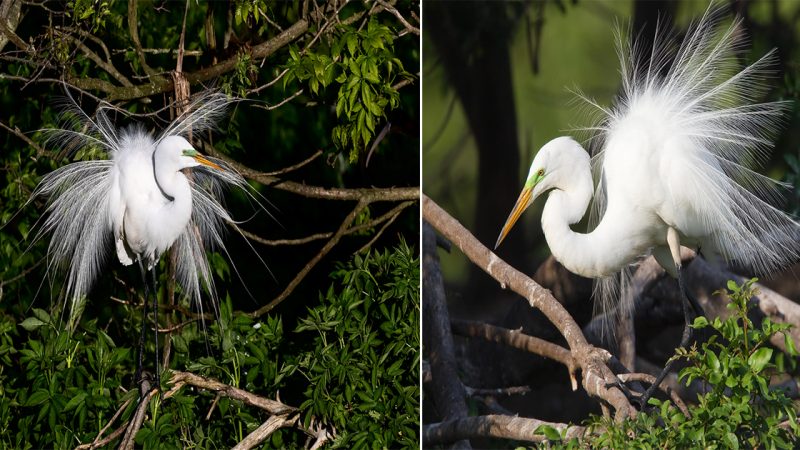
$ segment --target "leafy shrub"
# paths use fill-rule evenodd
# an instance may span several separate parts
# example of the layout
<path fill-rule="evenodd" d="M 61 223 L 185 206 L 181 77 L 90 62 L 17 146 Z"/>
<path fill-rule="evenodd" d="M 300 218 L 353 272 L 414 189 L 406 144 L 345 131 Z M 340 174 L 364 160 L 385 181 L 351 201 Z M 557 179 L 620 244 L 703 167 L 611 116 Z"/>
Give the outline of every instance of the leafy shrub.
<path fill-rule="evenodd" d="M 297 369 L 308 381 L 303 404 L 306 422 L 312 416 L 329 418 L 339 434 L 336 445 L 344 448 L 383 447 L 416 447 L 419 418 L 419 321 L 420 309 L 419 286 L 419 261 L 404 242 L 392 252 L 371 253 L 363 257 L 356 255 L 354 260 L 333 274 L 341 290 L 337 292 L 336 286 L 331 286 L 318 307 L 309 310 L 308 318 L 302 319 L 296 331 L 317 333 L 314 349 L 300 356 L 297 361 Z"/>
<path fill-rule="evenodd" d="M 789 325 L 773 323 L 766 317 L 759 328 L 747 317 L 751 297 L 757 293 L 753 285 L 757 279 L 751 279 L 740 286 L 730 280 L 727 293 L 731 300 L 728 307 L 733 313 L 725 320 L 717 318 L 711 323 L 704 317 L 698 317 L 693 325 L 696 330 L 711 327 L 716 333 L 698 349 L 696 344 L 689 349 L 679 349 L 676 356 L 686 358 L 691 364 L 680 372 L 680 379 L 688 383 L 696 379 L 703 380 L 708 389 L 706 393 L 699 395 L 697 404 L 689 406 L 690 417 L 686 417 L 669 402 L 656 399 L 649 400 L 656 408 L 651 414 L 641 413 L 634 419 L 618 424 L 606 419 L 593 419 L 592 427 L 603 431 L 589 444 L 594 448 L 793 448 L 798 444 L 796 436 L 799 431 L 795 407 L 780 389 L 769 389 L 769 376 L 786 365 L 784 354 L 767 346 L 772 337 L 783 333 L 788 355 L 795 356 L 797 352 L 787 332 Z"/>
<path fill-rule="evenodd" d="M 285 334 L 281 317 L 264 315 L 260 320 L 234 312 L 230 297 L 221 302 L 219 319 L 205 330 L 195 321 L 170 334 L 171 369 L 187 370 L 269 398 L 279 397 L 285 402 L 300 407 L 306 424 L 313 418 L 336 428 L 335 447 L 357 448 L 376 445 L 384 447 L 416 447 L 419 416 L 419 260 L 403 241 L 396 249 L 357 255 L 332 274 L 333 283 L 292 333 Z M 74 334 L 67 333 L 59 316 L 34 308 L 33 315 L 17 325 L 9 315 L 0 315 L 0 448 L 70 448 L 93 440 L 125 401 L 131 401 L 106 435 L 132 416 L 139 396 L 133 381 L 135 366 L 135 338 L 123 345 L 115 342 L 104 329 L 117 324 L 98 325 L 98 319 L 82 320 Z M 262 410 L 200 390 L 184 388 L 169 399 L 151 401 L 149 415 L 135 439 L 143 448 L 200 448 L 232 446 L 268 419 Z M 295 429 L 280 429 L 264 443 L 265 448 L 305 448 L 306 435 Z M 131 320 L 122 324 L 126 336 L 138 336 L 139 310 L 130 309 Z M 162 375 L 162 388 L 168 387 L 168 373 Z M 305 339 L 304 333 L 317 333 L 313 339 Z M 146 356 L 154 351 L 151 340 Z"/>

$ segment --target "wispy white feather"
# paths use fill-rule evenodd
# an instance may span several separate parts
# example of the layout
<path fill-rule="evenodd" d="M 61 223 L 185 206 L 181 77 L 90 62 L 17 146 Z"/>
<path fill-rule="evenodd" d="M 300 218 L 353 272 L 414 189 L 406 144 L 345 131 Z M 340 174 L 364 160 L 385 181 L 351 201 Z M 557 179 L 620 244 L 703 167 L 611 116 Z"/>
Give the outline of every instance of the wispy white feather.
<path fill-rule="evenodd" d="M 86 114 L 69 95 L 65 102 L 61 128 L 48 131 L 51 136 L 47 144 L 62 148 L 70 154 L 80 150 L 97 149 L 104 159 L 74 162 L 45 175 L 31 197 L 43 197 L 48 199 L 45 217 L 36 235 L 37 240 L 49 235 L 50 241 L 47 257 L 49 275 L 65 273 L 64 295 L 71 314 L 69 323 L 74 325 L 86 296 L 113 254 L 113 233 L 111 219 L 112 174 L 115 162 L 134 145 L 148 145 L 153 148 L 166 136 L 198 134 L 214 127 L 233 100 L 220 92 L 206 91 L 191 100 L 185 112 L 154 138 L 139 125 L 117 130 L 109 116 L 110 111 L 120 111 L 105 103 L 97 109 L 94 118 Z M 216 308 L 216 297 L 212 273 L 206 251 L 226 251 L 223 239 L 225 222 L 234 222 L 220 201 L 224 189 L 233 186 L 244 190 L 263 209 L 262 205 L 250 192 L 251 188 L 240 174 L 221 160 L 209 158 L 224 170 L 193 169 L 189 178 L 192 194 L 192 209 L 191 220 L 173 245 L 177 259 L 177 280 L 185 294 L 202 309 L 201 292 L 205 290 Z"/>
<path fill-rule="evenodd" d="M 676 45 L 663 30 L 657 31 L 649 58 L 642 58 L 643 47 L 637 41 L 628 39 L 619 31 L 617 51 L 621 62 L 622 92 L 612 108 L 602 107 L 592 100 L 585 99 L 603 117 L 598 125 L 586 129 L 596 133 L 593 140 L 599 150 L 592 159 L 597 184 L 589 226 L 595 226 L 603 217 L 607 200 L 607 180 L 603 165 L 609 143 L 633 123 L 643 119 L 656 124 L 674 139 L 682 139 L 690 145 L 664 149 L 675 152 L 674 159 L 688 175 L 680 180 L 691 180 L 691 186 L 675 186 L 675 195 L 691 192 L 698 194 L 687 200 L 704 223 L 717 230 L 706 241 L 696 243 L 704 254 L 746 267 L 758 274 L 768 274 L 800 258 L 800 245 L 797 222 L 773 205 L 782 198 L 781 184 L 752 170 L 768 160 L 774 134 L 780 126 L 788 106 L 787 102 L 759 102 L 768 87 L 766 83 L 775 57 L 774 50 L 742 69 L 739 56 L 746 46 L 740 19 L 735 19 L 727 26 L 722 26 L 723 10 L 709 8 L 700 20 L 692 25 L 680 45 Z M 595 286 L 596 303 L 604 310 L 617 307 L 618 298 L 626 298 L 618 287 L 630 286 L 628 270 L 614 276 L 598 279 Z M 617 312 L 625 313 L 631 305 L 625 305 Z M 629 143 L 628 148 L 634 151 L 635 144 Z"/>

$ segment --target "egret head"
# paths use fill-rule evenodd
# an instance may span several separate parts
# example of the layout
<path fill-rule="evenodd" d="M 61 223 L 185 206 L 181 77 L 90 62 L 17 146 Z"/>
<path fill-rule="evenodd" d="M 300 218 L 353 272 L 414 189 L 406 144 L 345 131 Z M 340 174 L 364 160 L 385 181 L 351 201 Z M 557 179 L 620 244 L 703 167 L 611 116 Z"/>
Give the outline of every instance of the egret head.
<path fill-rule="evenodd" d="M 163 158 L 176 166 L 178 170 L 186 168 L 196 167 L 202 165 L 220 170 L 222 169 L 219 165 L 209 160 L 203 155 L 196 151 L 190 143 L 183 136 L 166 136 L 158 145 L 157 151 Z"/>
<path fill-rule="evenodd" d="M 569 137 L 559 137 L 550 141 L 542 147 L 536 155 L 532 163 L 522 191 L 505 223 L 497 240 L 495 248 L 499 246 L 524 211 L 542 194 L 552 189 L 561 187 L 567 184 L 570 178 L 575 176 L 577 167 L 589 167 L 589 156 L 583 148 L 576 141 Z"/>

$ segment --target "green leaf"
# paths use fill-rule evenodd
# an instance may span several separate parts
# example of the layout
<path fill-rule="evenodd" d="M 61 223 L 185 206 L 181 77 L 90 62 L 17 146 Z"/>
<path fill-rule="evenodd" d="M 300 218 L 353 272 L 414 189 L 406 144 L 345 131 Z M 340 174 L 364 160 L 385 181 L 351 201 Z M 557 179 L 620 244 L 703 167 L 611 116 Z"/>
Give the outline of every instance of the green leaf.
<path fill-rule="evenodd" d="M 541 434 L 545 436 L 548 440 L 553 441 L 561 441 L 561 435 L 557 429 L 549 425 L 541 425 L 533 432 L 536 434 Z"/>
<path fill-rule="evenodd" d="M 29 317 L 23 321 L 20 325 L 26 330 L 30 332 L 46 324 L 46 323 L 34 317 Z"/>
<path fill-rule="evenodd" d="M 50 395 L 48 391 L 40 388 L 35 391 L 27 400 L 25 403 L 25 406 L 35 406 L 43 403 L 48 400 Z"/>
<path fill-rule="evenodd" d="M 75 408 L 79 405 L 83 403 L 86 398 L 88 394 L 85 392 L 80 392 L 75 396 L 64 406 L 63 411 L 69 411 Z"/>
<path fill-rule="evenodd" d="M 754 372 L 759 373 L 769 362 L 771 358 L 773 351 L 771 348 L 763 347 L 751 354 L 748 360 L 748 364 Z"/>

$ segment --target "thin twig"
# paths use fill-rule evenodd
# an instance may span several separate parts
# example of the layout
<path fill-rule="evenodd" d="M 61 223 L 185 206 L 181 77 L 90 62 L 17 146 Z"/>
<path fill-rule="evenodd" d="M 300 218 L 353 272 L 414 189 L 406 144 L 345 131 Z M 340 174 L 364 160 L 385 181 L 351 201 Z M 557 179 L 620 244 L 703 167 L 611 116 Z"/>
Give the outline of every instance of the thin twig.
<path fill-rule="evenodd" d="M 124 411 L 130 403 L 131 403 L 132 399 L 127 399 L 123 404 L 116 412 L 103 428 L 99 432 L 92 443 L 80 445 L 81 446 L 76 447 L 76 450 L 81 449 L 92 449 L 97 448 L 104 445 L 109 441 L 102 443 L 101 437 L 108 429 L 113 423 Z M 119 434 L 125 429 L 124 425 L 117 430 L 114 431 Z M 112 433 L 107 439 L 115 434 Z"/>
<path fill-rule="evenodd" d="M 399 210 L 392 215 L 391 215 L 378 232 L 365 244 L 354 253 L 359 253 L 363 252 L 371 247 L 384 232 L 396 219 L 400 215 L 401 210 Z M 398 206 L 404 205 L 408 206 L 414 202 L 406 202 Z"/>
<path fill-rule="evenodd" d="M 267 313 L 287 298 L 310 271 L 338 242 L 349 226 L 363 209 L 370 203 L 362 198 L 351 212 L 342 222 L 339 228 L 331 238 L 307 264 L 299 271 L 295 277 L 280 294 L 266 305 L 254 311 L 246 314 L 249 316 L 255 318 Z"/>
<path fill-rule="evenodd" d="M 687 418 L 691 418 L 691 414 L 682 399 L 678 396 L 676 392 L 669 387 L 665 379 L 657 388 L 668 395 L 672 401 L 676 406 Z M 656 377 L 652 375 L 644 373 L 628 373 L 624 374 L 618 374 L 617 377 L 624 383 L 626 383 L 634 381 L 647 383 L 651 385 L 656 381 Z"/>
<path fill-rule="evenodd" d="M 300 89 L 290 96 L 286 98 L 280 102 L 274 105 L 268 106 L 257 104 L 253 104 L 253 107 L 269 111 L 274 110 L 280 107 L 302 94 L 304 90 Z"/>
<path fill-rule="evenodd" d="M 142 425 L 148 405 L 151 400 L 159 390 L 156 388 L 151 388 L 148 392 L 140 401 L 133 418 L 131 420 L 125 430 L 125 434 L 119 446 L 119 449 L 124 450 L 132 450 L 134 446 L 134 439 Z"/>
<path fill-rule="evenodd" d="M 42 157 L 46 151 L 42 147 L 26 136 L 16 125 L 13 129 L 0 120 L 0 126 L 15 135 L 21 139 L 36 150 L 37 156 Z"/>
<path fill-rule="evenodd" d="M 335 232 L 319 233 L 302 238 L 294 239 L 270 240 L 265 239 L 255 234 L 239 228 L 235 223 L 229 223 L 235 230 L 247 238 L 265 245 L 271 246 L 286 245 L 300 245 L 317 240 L 330 238 Z M 368 222 L 351 227 L 346 230 L 345 235 L 356 233 L 376 226 L 390 219 L 394 220 L 395 216 L 399 214 L 404 209 L 416 203 L 415 201 L 407 201 L 399 204 L 386 213 Z"/>
<path fill-rule="evenodd" d="M 277 171 L 270 172 L 266 172 L 267 175 L 274 176 L 282 175 L 296 170 L 303 167 L 322 155 L 322 150 L 317 150 L 316 152 L 306 159 L 300 162 L 290 166 L 284 168 Z"/>
<path fill-rule="evenodd" d="M 405 29 L 414 34 L 418 36 L 420 35 L 420 29 L 411 25 L 400 13 L 394 6 L 389 4 L 383 0 L 377 0 L 377 3 L 384 7 L 384 9 L 394 15 L 404 25 Z"/>

